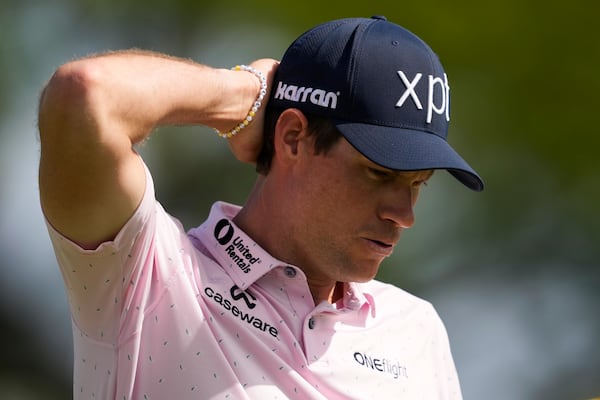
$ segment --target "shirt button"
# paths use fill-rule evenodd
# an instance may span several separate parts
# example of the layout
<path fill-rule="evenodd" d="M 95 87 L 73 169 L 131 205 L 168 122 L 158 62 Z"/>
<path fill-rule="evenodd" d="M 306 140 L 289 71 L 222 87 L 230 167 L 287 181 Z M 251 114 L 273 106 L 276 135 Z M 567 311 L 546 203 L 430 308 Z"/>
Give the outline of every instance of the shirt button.
<path fill-rule="evenodd" d="M 315 325 L 315 321 L 313 317 L 311 317 L 308 322 L 308 326 L 310 330 L 314 329 Z"/>
<path fill-rule="evenodd" d="M 287 266 L 284 270 L 285 275 L 290 278 L 294 278 L 296 275 L 296 271 L 293 267 Z"/>

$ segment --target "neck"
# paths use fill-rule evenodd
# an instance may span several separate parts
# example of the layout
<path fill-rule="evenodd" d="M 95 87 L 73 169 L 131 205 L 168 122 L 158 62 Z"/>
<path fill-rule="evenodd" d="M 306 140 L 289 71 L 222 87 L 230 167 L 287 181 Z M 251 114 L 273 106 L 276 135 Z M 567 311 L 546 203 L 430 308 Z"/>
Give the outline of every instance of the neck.
<path fill-rule="evenodd" d="M 299 262 L 295 259 L 293 249 L 282 245 L 290 240 L 281 239 L 286 237 L 285 227 L 283 223 L 286 219 L 285 211 L 281 211 L 281 198 L 269 195 L 268 177 L 259 176 L 251 193 L 243 207 L 233 219 L 236 225 L 253 239 L 257 243 L 274 257 L 280 260 L 298 267 L 303 270 L 307 277 L 308 285 L 312 295 L 315 305 L 325 301 L 333 304 L 343 297 L 344 286 L 342 282 L 337 282 L 329 280 L 324 280 L 317 278 Z M 274 229 L 263 229 L 266 225 Z"/>
<path fill-rule="evenodd" d="M 308 283 L 315 305 L 317 305 L 325 301 L 331 304 L 334 304 L 338 301 L 343 298 L 344 288 L 344 282 L 336 282 L 332 284 L 318 285 L 313 282 L 309 281 Z"/>

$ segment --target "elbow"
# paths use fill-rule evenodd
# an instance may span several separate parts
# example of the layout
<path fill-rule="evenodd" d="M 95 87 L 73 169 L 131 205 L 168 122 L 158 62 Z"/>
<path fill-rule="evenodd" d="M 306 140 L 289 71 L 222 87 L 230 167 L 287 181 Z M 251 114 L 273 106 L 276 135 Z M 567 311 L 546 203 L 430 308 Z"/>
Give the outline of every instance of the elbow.
<path fill-rule="evenodd" d="M 87 60 L 79 60 L 64 65 L 58 68 L 44 88 L 40 97 L 38 119 L 40 133 L 41 137 L 55 133 L 66 133 L 84 128 L 85 124 L 92 122 L 94 113 L 93 101 L 101 80 L 99 69 Z"/>

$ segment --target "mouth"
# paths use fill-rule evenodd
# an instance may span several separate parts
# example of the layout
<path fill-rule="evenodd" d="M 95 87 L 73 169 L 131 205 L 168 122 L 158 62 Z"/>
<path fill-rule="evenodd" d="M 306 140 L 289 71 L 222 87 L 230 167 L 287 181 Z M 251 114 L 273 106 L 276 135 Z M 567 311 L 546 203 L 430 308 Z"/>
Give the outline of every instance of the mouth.
<path fill-rule="evenodd" d="M 365 238 L 367 243 L 374 253 L 385 256 L 385 257 L 390 256 L 393 252 L 394 248 L 394 244 L 375 239 Z"/>

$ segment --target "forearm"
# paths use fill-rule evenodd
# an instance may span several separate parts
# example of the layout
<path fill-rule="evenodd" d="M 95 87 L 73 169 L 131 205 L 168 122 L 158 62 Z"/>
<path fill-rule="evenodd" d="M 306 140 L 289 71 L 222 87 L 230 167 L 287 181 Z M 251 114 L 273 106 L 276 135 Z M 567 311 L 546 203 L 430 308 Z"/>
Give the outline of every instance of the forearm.
<path fill-rule="evenodd" d="M 134 143 L 143 140 L 156 126 L 170 124 L 175 125 L 200 124 L 227 129 L 243 118 L 258 89 L 258 82 L 248 74 L 237 74 L 227 70 L 210 68 L 187 60 L 174 58 L 158 54 L 133 50 L 129 51 L 109 53 L 71 62 L 58 69 L 48 85 L 41 102 L 40 120 L 49 122 L 42 127 L 47 129 L 58 128 L 63 134 L 74 125 L 90 134 L 124 134 Z"/>

